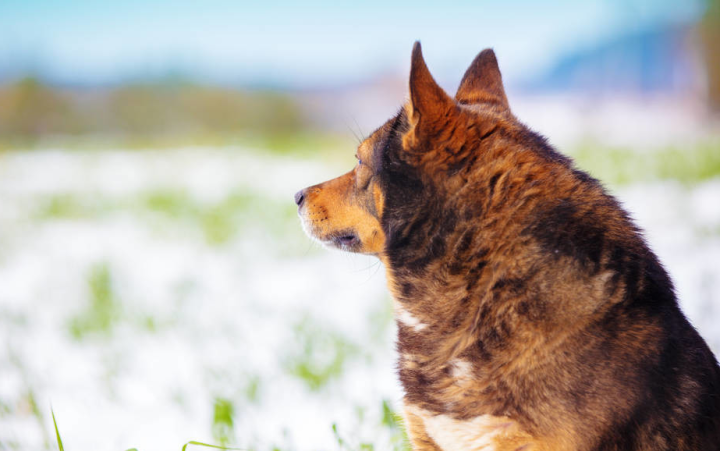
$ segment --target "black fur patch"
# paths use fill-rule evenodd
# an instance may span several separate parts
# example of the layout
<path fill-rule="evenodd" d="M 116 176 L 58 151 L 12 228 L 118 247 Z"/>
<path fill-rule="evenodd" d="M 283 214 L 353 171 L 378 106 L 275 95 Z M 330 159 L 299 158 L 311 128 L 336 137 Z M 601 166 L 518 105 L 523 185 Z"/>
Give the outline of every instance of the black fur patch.
<path fill-rule="evenodd" d="M 605 246 L 605 231 L 602 219 L 595 216 L 592 212 L 580 213 L 574 199 L 562 199 L 539 210 L 525 232 L 535 238 L 550 257 L 569 256 L 584 264 L 590 264 L 596 272 L 600 267 L 600 262 Z"/>

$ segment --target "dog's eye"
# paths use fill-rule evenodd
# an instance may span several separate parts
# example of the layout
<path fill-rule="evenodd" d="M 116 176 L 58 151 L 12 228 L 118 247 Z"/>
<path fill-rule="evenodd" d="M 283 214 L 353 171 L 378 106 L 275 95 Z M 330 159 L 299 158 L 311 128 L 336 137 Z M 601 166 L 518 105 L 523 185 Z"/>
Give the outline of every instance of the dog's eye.
<path fill-rule="evenodd" d="M 355 157 L 358 161 L 358 164 L 361 165 L 362 165 L 362 161 L 358 155 L 356 153 Z"/>

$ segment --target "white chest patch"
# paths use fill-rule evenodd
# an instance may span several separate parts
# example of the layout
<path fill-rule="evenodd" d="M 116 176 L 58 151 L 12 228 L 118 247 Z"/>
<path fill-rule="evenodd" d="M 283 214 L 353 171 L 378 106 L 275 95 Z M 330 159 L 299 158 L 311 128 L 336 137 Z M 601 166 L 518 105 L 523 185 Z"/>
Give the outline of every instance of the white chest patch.
<path fill-rule="evenodd" d="M 427 327 L 427 324 L 423 323 L 409 312 L 403 308 L 400 304 L 396 302 L 395 309 L 395 316 L 398 321 L 408 327 L 410 327 L 417 332 L 421 331 Z"/>
<path fill-rule="evenodd" d="M 489 415 L 483 415 L 467 420 L 458 420 L 446 415 L 434 415 L 422 409 L 410 407 L 409 410 L 422 419 L 427 434 L 444 451 L 497 451 L 496 440 L 502 436 L 512 435 L 516 431 L 516 424 L 508 418 Z"/>

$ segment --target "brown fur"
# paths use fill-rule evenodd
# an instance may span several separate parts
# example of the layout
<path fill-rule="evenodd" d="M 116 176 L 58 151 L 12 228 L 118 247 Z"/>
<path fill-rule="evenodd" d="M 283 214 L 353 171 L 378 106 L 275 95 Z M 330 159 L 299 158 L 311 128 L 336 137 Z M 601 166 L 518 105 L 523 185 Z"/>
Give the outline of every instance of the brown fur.
<path fill-rule="evenodd" d="M 409 101 L 402 110 L 358 147 L 359 165 L 347 174 L 298 193 L 299 212 L 310 235 L 331 246 L 378 256 L 384 262 L 396 309 L 400 379 L 405 390 L 406 418 L 414 449 L 563 450 L 720 450 L 720 371 L 712 353 L 679 310 L 669 278 L 623 209 L 600 185 L 517 120 L 510 111 L 493 51 L 481 51 L 466 73 L 453 99 L 436 84 L 426 66 L 418 42 L 413 50 Z"/>

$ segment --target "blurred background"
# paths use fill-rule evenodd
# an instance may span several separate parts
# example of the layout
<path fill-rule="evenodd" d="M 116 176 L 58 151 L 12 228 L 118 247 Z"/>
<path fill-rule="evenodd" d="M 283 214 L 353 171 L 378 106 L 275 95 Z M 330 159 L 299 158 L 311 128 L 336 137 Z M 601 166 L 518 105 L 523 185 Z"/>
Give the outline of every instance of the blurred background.
<path fill-rule="evenodd" d="M 84 1 L 3 0 L 0 4 L 0 450 L 57 450 L 51 405 L 67 450 L 179 450 L 190 440 L 255 450 L 407 450 L 399 417 L 401 394 L 394 367 L 394 324 L 382 268 L 376 260 L 321 249 L 304 237 L 295 214 L 293 192 L 351 169 L 356 145 L 399 108 L 405 99 L 412 43 L 420 38 L 428 66 L 441 84 L 453 94 L 470 60 L 485 47 L 495 48 L 514 113 L 607 186 L 631 212 L 674 279 L 682 307 L 716 352 L 720 352 L 720 109 L 720 0 L 469 1 L 465 2 L 368 2 Z"/>

